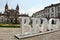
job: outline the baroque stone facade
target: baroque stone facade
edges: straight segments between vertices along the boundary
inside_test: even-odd
[[[58,4],[51,4],[51,5],[44,8],[44,9],[37,12],[32,15],[33,17],[44,18],[42,17],[49,18],[60,18],[60,3],[56,3]]]
[[[5,11],[2,13],[0,13],[0,23],[19,23],[18,17],[19,18],[21,16],[28,17],[28,14],[20,14],[19,11],[19,5],[17,3],[16,9],[9,9],[8,4],[7,6],[7,2],[5,6]]]

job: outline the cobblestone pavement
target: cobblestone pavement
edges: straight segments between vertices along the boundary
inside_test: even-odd
[[[0,28],[0,40],[19,40],[13,36],[15,35],[13,34],[19,34],[20,30],[20,28]],[[23,39],[21,40],[60,40],[60,31],[56,31],[58,32],[55,32],[47,34],[41,35],[34,37]]]
[[[20,30],[19,28],[0,28],[0,40],[19,40],[13,36],[15,35],[13,34],[18,34]]]

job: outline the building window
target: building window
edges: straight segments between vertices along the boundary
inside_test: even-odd
[[[54,8],[52,8],[52,12],[54,12]]]
[[[60,7],[58,7],[58,11],[60,11]]]
[[[48,14],[50,11],[50,9],[48,9]]]
[[[52,15],[51,13],[51,17],[54,17],[53,13]]]

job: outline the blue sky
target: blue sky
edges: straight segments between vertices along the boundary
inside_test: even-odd
[[[38,11],[43,9],[43,8],[52,4],[60,3],[60,0],[0,0],[0,12],[3,12],[4,10],[5,4],[8,3],[10,10],[11,8],[15,9],[18,2],[20,9],[19,11],[22,15],[22,13],[26,13],[30,15],[30,16],[34,13]]]

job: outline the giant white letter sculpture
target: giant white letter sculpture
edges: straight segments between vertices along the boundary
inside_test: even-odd
[[[55,29],[55,30],[59,30],[59,26],[60,22],[59,19],[55,19],[55,24],[56,22]]]
[[[48,25],[48,20],[46,18],[42,18],[40,19],[44,21],[42,22],[41,27],[41,32],[43,32],[47,31],[48,27],[47,23]]]
[[[21,22],[21,33],[22,35],[31,34],[31,26],[29,25],[30,19],[27,17],[22,17],[20,18]]]
[[[60,22],[59,22],[59,19],[51,18],[48,23],[48,20],[46,18],[40,18],[40,19],[39,18],[32,18],[30,19],[29,17],[22,17],[20,18],[20,22],[21,22],[21,33],[22,35],[16,35],[19,38],[31,37],[31,36],[40,35],[41,33],[44,34],[45,33],[53,32],[53,31],[60,30],[59,28],[60,27],[59,24]],[[31,24],[29,24],[31,19],[32,20],[32,27]],[[43,20],[43,22],[41,21],[41,19]],[[49,30],[49,31],[46,31]],[[42,23],[41,22],[42,22]],[[40,32],[41,31],[41,32]],[[29,34],[29,35],[28,35]]]
[[[32,18],[32,25],[34,32],[32,33],[38,33],[40,30],[40,19],[38,18]]]
[[[55,30],[59,29],[59,19],[51,18],[49,21],[48,29],[51,30]]]

